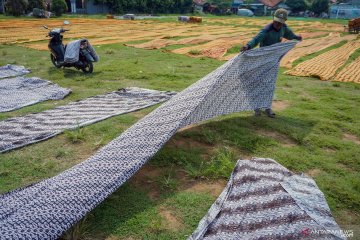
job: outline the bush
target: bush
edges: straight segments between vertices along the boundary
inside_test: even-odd
[[[291,8],[292,12],[298,12],[305,11],[307,7],[307,6],[304,0],[286,0],[286,2],[285,3]]]
[[[43,0],[28,0],[28,8],[27,6],[28,11],[33,11],[34,8],[41,9],[45,9],[45,1]]]
[[[6,6],[6,12],[10,14],[15,16],[19,16],[25,13],[26,10],[28,5],[28,1],[26,0],[8,0],[6,3],[5,8]]]
[[[321,14],[323,12],[328,12],[329,6],[329,1],[327,0],[313,0],[310,6],[310,10],[316,14]]]
[[[67,11],[67,5],[65,1],[66,0],[53,0],[51,6],[51,11],[55,13],[56,16],[60,16]]]
[[[36,17],[41,18],[45,18],[46,16],[45,10],[44,9],[34,8],[33,9],[33,16]]]

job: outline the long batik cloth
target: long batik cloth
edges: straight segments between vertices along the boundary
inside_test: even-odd
[[[235,57],[211,73],[178,94],[134,125],[87,160],[67,170],[56,176],[25,188],[16,190],[0,196],[0,235],[3,239],[10,238],[22,238],[55,239],[94,208],[124,183],[150,159],[171,137],[179,128],[223,114],[259,108],[267,108],[271,106],[280,61],[282,57],[295,46],[296,42],[287,42],[248,51]]]
[[[339,227],[333,218],[324,196],[312,179],[303,175],[296,175],[272,159],[255,158],[251,160],[239,160],[226,187],[204,218],[200,222],[198,227],[188,240],[215,240],[219,239],[238,240],[274,239],[278,240],[313,239],[345,239]]]
[[[45,111],[39,113],[31,114],[20,117],[10,118],[0,122],[0,152],[3,152],[47,139],[63,132],[64,130],[73,129],[91,124],[108,118],[114,116],[142,109],[165,101],[175,94],[175,92],[165,92],[140,88],[128,88],[102,95],[92,97],[79,101],[74,102]]]
[[[21,77],[14,78],[8,78],[0,81],[0,112],[6,112],[14,110],[48,100],[58,100],[62,99],[69,94],[72,90],[63,88],[49,81],[34,77],[29,78]]]

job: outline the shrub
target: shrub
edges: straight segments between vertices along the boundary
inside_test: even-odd
[[[51,11],[55,13],[56,16],[60,16],[67,11],[67,5],[65,1],[66,0],[53,0],[51,6]]]
[[[28,8],[27,6],[28,11],[33,11],[34,8],[41,9],[45,9],[45,1],[43,0],[28,0]]]
[[[312,2],[310,6],[310,10],[314,12],[316,14],[321,14],[323,12],[328,12],[329,6],[329,1],[327,0],[316,0],[312,1]]]
[[[42,18],[46,17],[45,11],[44,9],[34,8],[33,9],[33,16],[36,17]]]
[[[6,12],[10,14],[15,16],[19,16],[25,13],[26,10],[28,5],[28,1],[26,0],[8,0],[6,3],[5,8],[6,6]]]
[[[292,12],[298,12],[305,11],[307,7],[307,6],[304,0],[286,0],[286,2],[285,3],[291,8]]]

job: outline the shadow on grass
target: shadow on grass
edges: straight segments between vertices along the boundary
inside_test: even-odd
[[[93,211],[89,219],[89,225],[92,229],[92,232],[97,232],[98,234],[107,236],[111,234],[124,235],[129,232],[135,235],[140,234],[145,229],[150,228],[154,224],[153,219],[156,219],[156,203],[152,201],[148,196],[146,190],[137,188],[129,183],[126,183]]]
[[[155,200],[149,198],[149,191],[146,186],[138,187],[133,184],[130,180],[103,202],[82,220],[71,228],[68,232],[63,235],[61,239],[116,239],[120,238],[133,239],[183,239],[193,231],[202,217],[206,212],[212,203],[214,198],[204,194],[171,191],[165,192]],[[160,213],[161,209],[167,209],[180,221],[180,225],[178,229],[170,230],[166,228],[167,222]]]
[[[101,74],[103,72],[101,71],[96,71],[96,66],[94,66],[94,72],[92,73],[85,73],[81,71],[83,70],[77,70],[77,69],[73,67],[69,68],[56,68],[52,66],[48,68],[48,74],[50,75],[55,73],[59,74],[63,73],[63,76],[66,78],[76,78],[78,77],[83,78],[81,77],[91,78],[95,77]]]
[[[298,144],[302,144],[306,136],[311,133],[313,128],[317,123],[314,121],[286,116],[278,116],[277,118],[273,119],[263,116],[259,117],[249,116],[245,117],[233,115],[218,118],[214,121],[208,122],[192,128],[178,134],[183,137],[195,139],[195,140],[211,144],[216,144],[224,141],[251,153],[256,151],[257,149],[269,146],[274,144],[269,139],[259,135],[256,131],[270,131],[277,132],[286,136],[294,141]]]

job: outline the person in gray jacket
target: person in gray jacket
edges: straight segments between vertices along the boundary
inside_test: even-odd
[[[250,41],[246,45],[242,47],[241,52],[243,52],[256,47],[258,44],[260,47],[269,46],[281,42],[283,38],[290,40],[295,39],[301,41],[302,37],[293,33],[293,31],[284,23],[287,19],[288,14],[285,9],[279,9],[275,12],[273,22],[268,25],[264,28]],[[268,117],[274,118],[275,114],[270,107],[264,110]],[[255,116],[260,116],[261,114],[260,109],[255,109]]]

